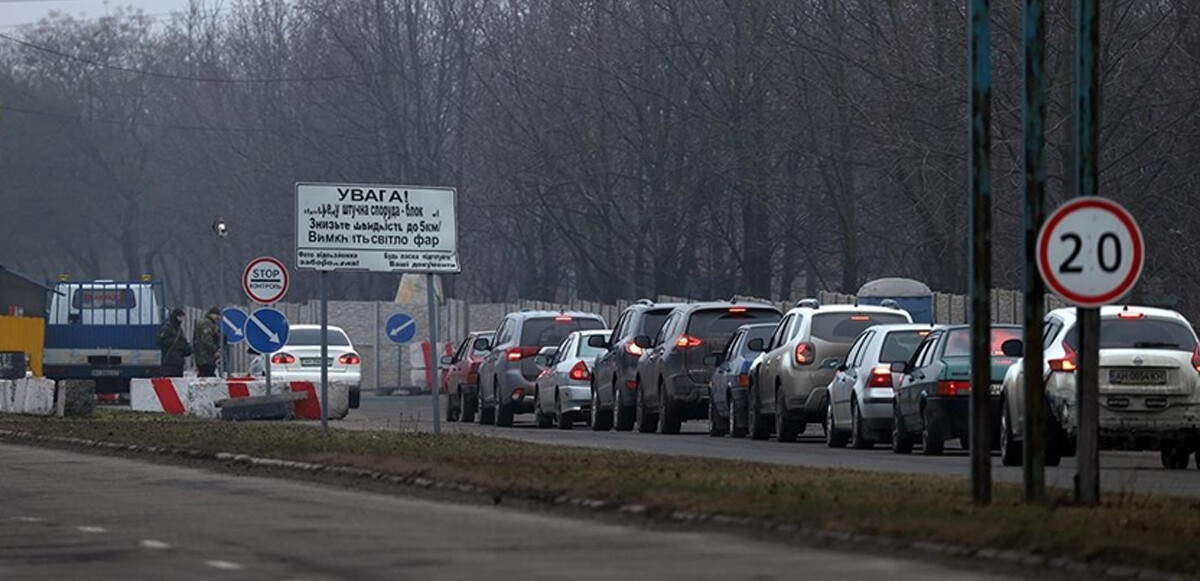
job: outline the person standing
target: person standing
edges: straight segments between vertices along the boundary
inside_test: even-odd
[[[185,358],[192,354],[192,348],[185,336],[183,325],[186,313],[181,309],[177,308],[171,311],[169,318],[165,321],[160,329],[157,339],[157,344],[161,351],[160,372],[161,377],[182,377]]]
[[[221,311],[214,306],[207,311],[205,316],[197,321],[193,334],[194,358],[198,377],[215,377],[217,364],[221,357],[221,336],[219,326]]]

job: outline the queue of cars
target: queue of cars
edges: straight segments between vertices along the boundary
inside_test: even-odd
[[[996,422],[991,440],[1005,465],[1020,465],[1023,422],[1023,329],[1013,325],[994,325],[989,336],[992,381],[986,386],[971,385],[969,326],[914,324],[911,315],[892,300],[873,305],[824,305],[807,298],[785,313],[772,304],[720,301],[672,305],[640,301],[624,311],[611,331],[600,315],[576,312],[524,311],[507,315],[494,333],[473,333],[449,359],[452,390],[464,422],[476,415],[481,424],[511,425],[515,413],[534,413],[537,427],[569,429],[582,422],[594,429],[678,434],[684,421],[707,420],[709,435],[793,442],[811,426],[819,426],[829,447],[867,448],[889,443],[894,453],[942,454],[947,441],[969,447],[970,395],[973,389],[987,389]],[[1184,469],[1200,447],[1200,342],[1188,320],[1171,310],[1112,305],[1101,310],[1100,395],[1102,447],[1160,451],[1164,468]],[[1058,309],[1046,315],[1043,331],[1047,411],[1046,464],[1055,465],[1074,453],[1076,432],[1075,370],[1078,345],[1075,309]]]

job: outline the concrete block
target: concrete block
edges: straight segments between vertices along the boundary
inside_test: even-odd
[[[13,380],[0,380],[0,413],[14,413],[14,399],[15,397]]]
[[[0,378],[13,380],[18,379],[25,378],[29,367],[28,357],[26,353],[22,351],[0,351]]]
[[[222,378],[188,378],[185,398],[183,402],[187,414],[207,418],[217,418],[220,414],[215,402],[231,397],[228,383]]]
[[[65,416],[89,416],[93,413],[95,405],[95,383],[91,380],[61,380],[59,384],[60,393],[65,400],[64,411]]]
[[[19,413],[30,415],[50,416],[56,411],[54,406],[56,385],[53,380],[45,378],[22,378],[14,381],[25,394],[24,404]]]
[[[321,412],[319,392],[320,388],[317,383],[305,381],[291,382],[291,388],[292,392],[307,393],[307,398],[295,402],[295,414],[297,418],[313,420],[319,420]],[[338,382],[330,382],[328,386],[328,395],[329,399],[328,418],[333,419],[343,419],[349,413],[349,384]]]

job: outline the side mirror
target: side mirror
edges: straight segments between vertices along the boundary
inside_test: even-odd
[[[441,364],[446,365],[450,365],[454,363],[454,357],[451,355],[443,355],[440,359]]]
[[[490,340],[486,338],[477,338],[474,342],[472,346],[474,350],[479,351],[490,351],[492,347]]]
[[[1023,357],[1023,341],[1019,339],[1010,339],[1003,342],[1001,346],[1001,350],[1004,355],[1011,357]]]
[[[896,373],[906,374],[909,370],[907,362],[893,362],[890,367],[891,372]]]
[[[587,344],[588,346],[598,348],[608,348],[609,346],[608,341],[605,336],[601,335],[592,335],[588,337]]]
[[[647,349],[652,346],[650,337],[643,335],[639,335],[634,338],[634,344],[643,349]]]
[[[534,362],[536,366],[543,368],[549,367],[552,357],[551,355],[543,354],[539,354],[534,358]]]
[[[765,343],[762,338],[755,338],[750,340],[747,344],[747,348],[751,351],[758,352],[766,352]]]
[[[830,357],[823,360],[820,369],[831,369],[838,368],[841,364],[839,358],[834,357]]]

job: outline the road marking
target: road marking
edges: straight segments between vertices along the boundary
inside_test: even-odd
[[[245,569],[242,565],[232,562],[217,560],[210,560],[205,562],[206,565],[217,569],[233,571]]]
[[[140,541],[139,546],[142,548],[158,550],[166,550],[171,548],[171,545],[165,542],[151,539],[145,539]]]
[[[107,528],[96,526],[77,526],[76,528],[79,532],[83,533],[92,534],[98,534],[107,532]]]
[[[16,522],[37,523],[45,522],[47,520],[41,517],[23,516],[18,516],[11,519]]]

